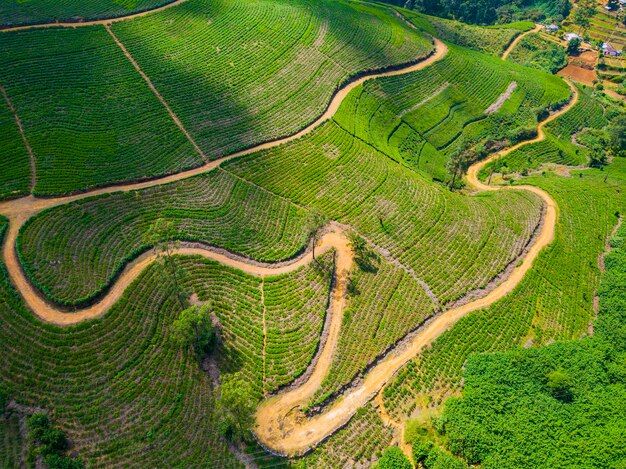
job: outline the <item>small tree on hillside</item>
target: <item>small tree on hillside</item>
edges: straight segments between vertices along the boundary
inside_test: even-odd
[[[315,255],[315,248],[320,239],[324,226],[327,224],[328,220],[322,213],[314,209],[313,209],[309,223],[309,234],[311,239],[312,245],[312,255],[314,260],[316,260]]]
[[[454,189],[458,180],[468,168],[470,164],[475,158],[474,152],[470,149],[467,149],[461,152],[456,152],[452,154],[446,164],[446,168],[452,176],[449,186],[450,189]]]
[[[177,346],[183,348],[193,347],[196,354],[200,356],[209,352],[215,340],[215,331],[210,318],[208,304],[201,306],[193,306],[182,311],[179,316],[172,324],[170,330],[170,336],[173,343]]]
[[[150,226],[144,237],[145,243],[154,247],[157,257],[157,261],[161,266],[164,279],[164,285],[168,289],[168,293],[173,294],[178,300],[183,309],[186,305],[186,299],[189,293],[184,286],[184,280],[187,274],[184,269],[180,267],[174,254],[180,243],[176,239],[178,233],[173,223],[164,219],[159,218]]]
[[[383,452],[382,456],[374,467],[377,469],[412,469],[412,465],[408,459],[404,454],[400,448],[393,446],[388,448]]]
[[[380,262],[380,258],[376,252],[369,248],[365,239],[355,233],[350,233],[350,245],[354,254],[354,258],[356,263],[362,271],[370,273],[376,273],[378,270]]]
[[[547,387],[553,397],[564,402],[571,402],[573,395],[571,389],[571,380],[569,376],[565,371],[559,370],[555,370],[547,374]]]
[[[256,403],[250,383],[240,372],[235,374],[223,375],[219,389],[219,396],[216,407],[218,418],[218,430],[222,435],[230,440],[247,440],[251,438],[252,430],[254,426],[254,414]]]
[[[568,43],[566,52],[570,55],[577,55],[581,44],[581,40],[577,38],[572,38]]]
[[[596,0],[579,0],[575,9],[573,17],[573,22],[579,26],[579,34],[582,35],[582,31],[587,29],[590,25],[590,18],[594,16],[596,12],[596,8],[597,4]]]
[[[626,115],[621,115],[614,118],[608,129],[610,150],[617,156],[626,156]]]

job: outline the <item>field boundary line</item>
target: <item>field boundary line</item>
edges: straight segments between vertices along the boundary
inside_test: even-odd
[[[124,15],[97,20],[80,21],[74,22],[69,21],[48,23],[31,24],[5,27],[0,26],[0,33],[5,32],[29,30],[30,29],[59,28],[73,28],[97,25],[108,25],[117,22],[129,20],[165,10],[180,5],[188,0],[175,0],[155,8]]]
[[[266,307],[264,289],[265,277],[262,276],[260,286],[261,297],[262,313],[262,324],[263,336],[262,359],[262,393],[265,398],[266,392],[265,388],[266,384],[266,360],[267,338],[267,325],[266,321],[267,309]]]
[[[183,133],[189,142],[191,143],[195,150],[201,157],[205,163],[209,161],[207,157],[197,144],[163,96],[162,96],[148,76],[144,72],[131,54],[113,32],[108,24],[104,24],[103,26],[119,47],[130,62],[165,108],[174,122]]]
[[[17,112],[4,87],[0,86],[0,94],[2,94],[13,115],[17,125],[19,131],[22,137],[23,142],[29,156],[30,163],[31,175],[29,187],[29,192],[33,191],[36,184],[36,161],[34,153],[31,147],[25,134],[23,126]]]

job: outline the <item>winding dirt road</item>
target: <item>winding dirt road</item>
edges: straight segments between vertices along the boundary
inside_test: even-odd
[[[275,396],[263,402],[256,413],[257,426],[256,435],[261,443],[274,452],[289,456],[302,455],[347,423],[357,410],[369,402],[399,369],[418,354],[421,350],[453,326],[457,321],[471,312],[488,307],[509,294],[522,280],[543,248],[552,242],[558,214],[557,204],[545,191],[533,186],[500,187],[487,185],[479,181],[477,176],[480,170],[491,161],[509,154],[522,146],[541,141],[545,138],[544,126],[571,109],[578,101],[578,93],[575,87],[568,82],[572,90],[572,97],[568,104],[539,124],[536,138],[515,145],[499,152],[469,168],[467,176],[468,182],[480,191],[513,190],[525,190],[535,193],[544,201],[546,208],[541,231],[521,263],[512,272],[509,277],[486,296],[467,304],[448,310],[437,317],[416,336],[410,344],[401,350],[392,351],[369,372],[361,385],[345,394],[321,414],[307,419],[301,410],[313,396],[323,378],[330,368],[331,361],[319,361],[312,377],[301,387]],[[326,353],[326,348],[334,349],[336,343],[329,338],[322,353]],[[342,319],[340,313],[332,318],[338,330]],[[338,311],[343,311],[343,307],[338,307]]]
[[[540,27],[541,26],[537,25],[533,29],[520,34],[515,38],[503,53],[501,57],[503,59],[501,60],[506,60],[509,55],[511,52],[515,47],[525,36],[530,34],[532,33],[536,33],[540,31]]]
[[[557,208],[552,198],[542,190],[531,186],[496,188],[481,183],[476,176],[485,164],[526,144],[544,139],[543,126],[569,109],[577,99],[576,89],[572,88],[574,92],[571,103],[539,125],[537,138],[514,146],[472,166],[468,172],[468,181],[479,190],[494,190],[507,189],[532,191],[541,197],[548,207],[541,232],[520,265],[516,267],[508,278],[485,297],[442,313],[427,326],[403,349],[392,351],[369,372],[360,386],[346,394],[323,413],[309,419],[305,418],[300,409],[309,401],[330,369],[342,322],[345,299],[346,279],[352,263],[352,253],[343,229],[335,225],[322,237],[318,253],[333,248],[337,250],[336,269],[336,281],[329,308],[331,316],[329,334],[319,353],[318,360],[308,380],[298,388],[282,393],[263,402],[256,413],[257,437],[262,444],[274,452],[291,456],[303,454],[347,423],[357,410],[371,400],[375,395],[400,368],[462,317],[473,311],[489,306],[511,292],[529,270],[540,251],[552,241],[557,215]],[[29,282],[23,272],[16,254],[15,244],[20,227],[30,218],[42,210],[92,196],[122,191],[130,191],[173,182],[211,171],[224,162],[237,157],[284,144],[304,136],[332,117],[350,91],[369,79],[404,74],[424,68],[443,57],[447,51],[445,44],[435,38],[435,52],[425,60],[398,70],[370,74],[351,82],[336,93],[324,114],[311,124],[294,135],[239,152],[192,170],[154,180],[99,189],[86,193],[53,199],[38,199],[31,196],[20,199],[0,203],[0,213],[8,217],[10,222],[3,250],[4,259],[11,279],[31,310],[43,320],[61,325],[73,324],[102,315],[118,300],[128,286],[155,258],[155,252],[148,252],[129,264],[118,280],[104,298],[93,306],[74,313],[67,313],[49,304]],[[181,248],[176,251],[181,254],[200,255],[251,274],[261,276],[290,272],[312,261],[311,252],[280,266],[254,265],[244,258],[229,256],[209,248]]]
[[[16,250],[16,242],[20,229],[26,221],[43,210],[98,195],[138,190],[181,180],[212,171],[226,161],[256,152],[273,148],[303,137],[333,117],[350,91],[371,79],[400,75],[425,68],[446,55],[447,49],[446,44],[434,38],[435,49],[433,53],[425,59],[413,64],[390,71],[372,72],[348,83],[336,92],[324,113],[312,123],[293,135],[247,149],[213,161],[194,169],[168,176],[143,182],[124,184],[96,189],[88,192],[63,197],[43,199],[29,196],[18,199],[0,202],[0,213],[9,219],[9,225],[2,251],[4,259],[10,278],[32,311],[45,321],[60,325],[70,325],[102,315],[120,298],[123,292],[150,262],[154,261],[155,257],[153,252],[146,253],[127,266],[122,275],[103,299],[89,308],[73,312],[67,312],[48,303],[30,282],[23,271]],[[181,254],[198,254],[254,274],[254,267],[243,258],[221,255],[217,250],[193,248],[184,248],[176,251]],[[335,238],[337,250],[341,248],[344,243]],[[280,273],[277,269],[273,269],[274,274]]]
[[[115,22],[128,20],[144,16],[171,8],[186,2],[188,0],[176,0],[152,9],[127,15],[99,20],[70,22],[62,22],[46,23],[7,27],[4,28],[0,26],[0,32],[19,31],[31,29],[51,28],[56,27],[72,28],[99,25],[109,25]]]

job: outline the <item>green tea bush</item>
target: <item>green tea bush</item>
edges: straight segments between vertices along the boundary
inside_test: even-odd
[[[433,313],[433,304],[421,285],[408,273],[387,261],[383,261],[376,272],[360,270],[356,267],[350,275],[354,282],[358,293],[350,296],[347,302],[335,355],[330,370],[309,405],[315,406],[327,401],[355,379],[370,364]]]
[[[622,228],[612,242],[612,250],[605,258],[607,270],[602,279],[600,290],[600,307],[595,336],[578,341],[563,342],[546,347],[473,357],[466,363],[464,396],[447,402],[445,413],[445,429],[450,450],[485,468],[500,467],[506,461],[506,467],[609,467],[617,465],[626,458],[623,430],[626,423],[626,376],[623,371],[626,337],[624,325],[626,302],[623,292],[626,287],[626,251],[624,244],[626,229]],[[585,451],[580,451],[581,444],[585,446]]]
[[[447,182],[450,178],[445,163],[454,155],[478,144],[485,146],[493,142],[512,142],[529,138],[525,134],[528,128],[536,129],[537,115],[568,100],[570,90],[560,78],[503,63],[501,60],[463,48],[450,45],[447,56],[426,69],[405,75],[369,81],[349,95],[338,111],[335,120],[343,128],[392,158],[434,179]],[[486,112],[513,83],[516,87],[496,112]],[[477,154],[473,157],[477,159],[486,156]]]
[[[264,190],[242,181],[222,171],[214,172],[174,183],[136,192],[113,194],[51,209],[30,220],[22,229],[18,250],[25,269],[33,282],[54,301],[67,305],[80,305],[97,298],[116,277],[128,261],[149,248],[145,235],[153,223],[160,218],[171,222],[177,239],[201,242],[226,249],[257,260],[274,261],[292,257],[302,250],[307,240],[307,214],[304,210],[276,197]]]
[[[543,37],[539,34],[529,34],[522,38],[506,59],[511,62],[545,71],[551,73],[555,73],[559,70],[567,65],[566,53],[564,48],[550,40]]]
[[[189,0],[178,7],[132,21],[115,23],[112,28],[182,121],[203,151],[212,159],[296,132],[322,114],[336,88],[351,77],[365,71],[415,61],[433,51],[432,41],[422,33],[411,28],[384,7],[340,0],[273,0],[233,1]]]
[[[304,457],[293,462],[293,466],[298,469],[339,467],[343,467],[349,463],[367,464],[371,462],[376,455],[380,455],[383,450],[390,445],[393,435],[393,429],[384,425],[380,418],[374,405],[370,403],[358,410],[346,426],[335,433]]]

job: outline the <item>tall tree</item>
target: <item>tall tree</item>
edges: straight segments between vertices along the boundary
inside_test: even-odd
[[[170,336],[174,344],[179,347],[184,348],[192,347],[198,356],[201,356],[209,351],[214,342],[215,336],[214,328],[210,317],[208,304],[201,306],[193,306],[182,311],[179,316],[172,324],[170,331]]]
[[[222,435],[231,440],[247,440],[251,438],[252,432],[254,425],[254,413],[256,405],[251,386],[248,380],[240,373],[224,375],[219,390],[219,396],[217,401],[218,429]]]

